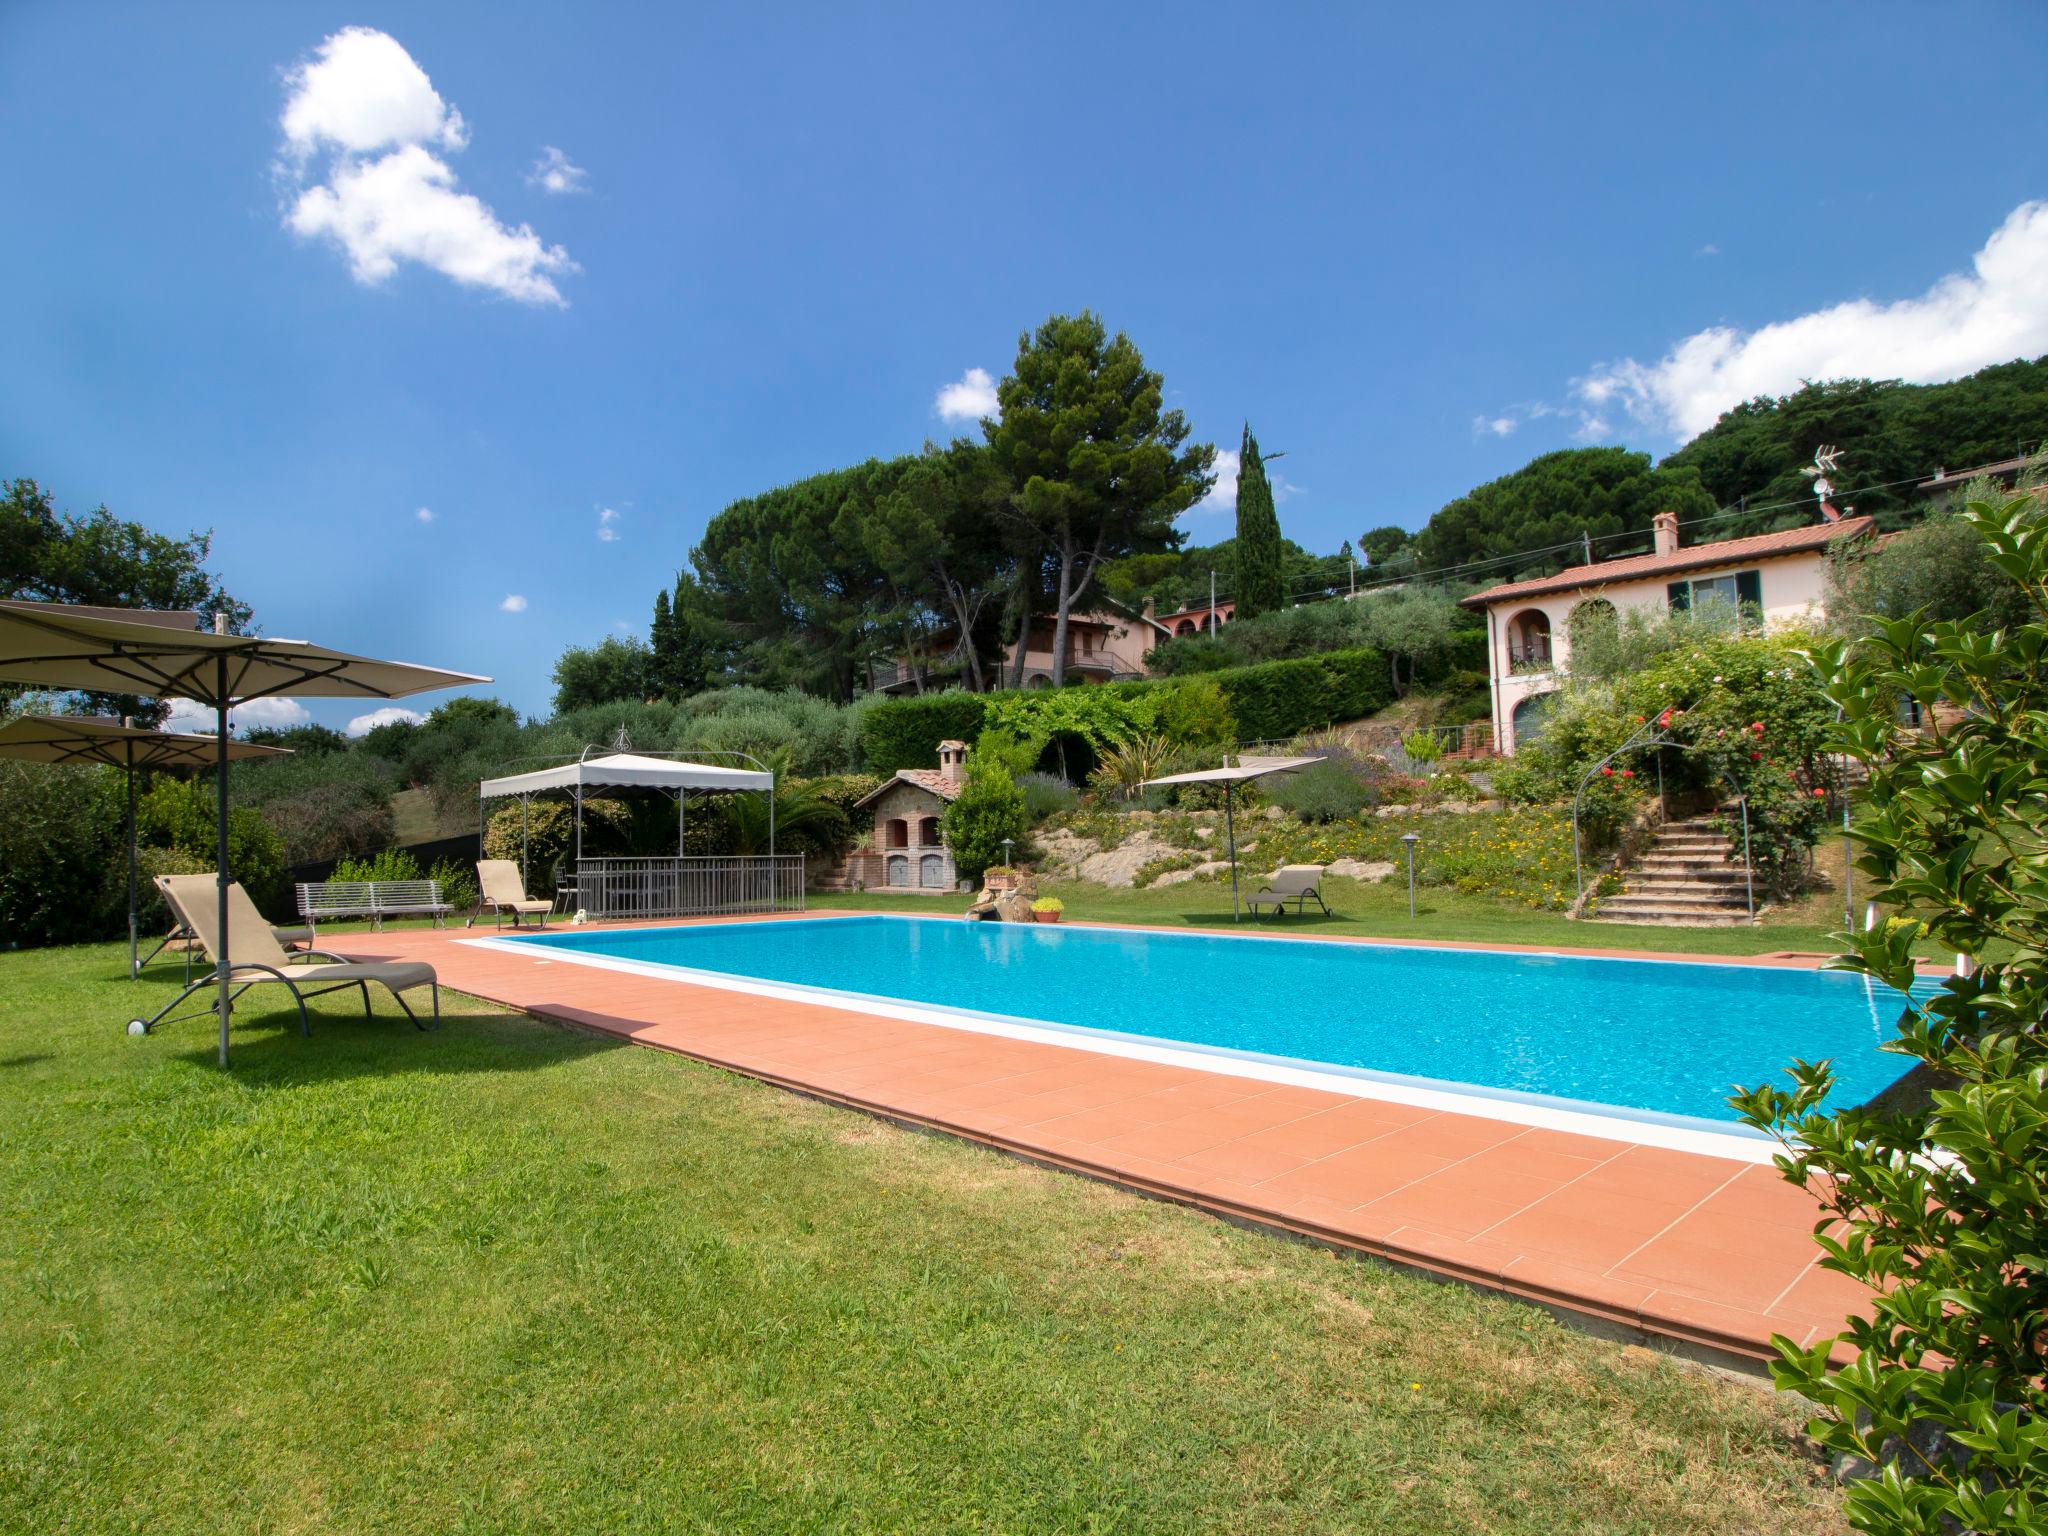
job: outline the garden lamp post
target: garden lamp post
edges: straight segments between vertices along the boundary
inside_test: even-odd
[[[1409,901],[1410,919],[1416,917],[1415,877],[1415,848],[1421,837],[1418,833],[1412,831],[1403,835],[1401,840],[1405,846],[1407,863]]]
[[[1004,852],[1004,866],[1006,870],[1013,868],[1012,857],[1012,851],[1013,840],[1009,838],[1001,839]]]

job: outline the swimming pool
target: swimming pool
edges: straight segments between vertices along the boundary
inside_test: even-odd
[[[1778,1080],[1794,1056],[1834,1060],[1840,1103],[1859,1103],[1895,1080],[1910,1063],[1876,1047],[1893,1034],[1897,997],[1850,974],[1727,964],[1622,960],[1498,951],[1468,951],[1155,930],[979,923],[919,916],[860,916],[539,935],[477,942],[727,985],[771,984],[777,992],[845,1005],[850,997],[918,1004],[969,1020],[1003,1019],[1105,1040],[1169,1042],[1240,1060],[1289,1063],[1389,1082],[1424,1083],[1504,1099],[1544,1101],[1650,1121],[1676,1117],[1742,1130],[1725,1101],[1732,1086]]]

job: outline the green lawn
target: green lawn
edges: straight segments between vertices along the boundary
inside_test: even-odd
[[[173,979],[127,984],[116,946],[0,955],[0,1530],[44,1533],[836,1531],[1139,1532],[1810,1532],[1836,1529],[1833,1492],[1796,1435],[1792,1403],[1566,1329],[1535,1309],[1278,1240],[939,1138],[914,1134],[654,1052],[602,1042],[448,995],[438,1036],[323,1002],[308,1040],[274,1007],[240,1017],[232,1072],[217,1071],[205,1019],[130,1039],[121,1024]]]

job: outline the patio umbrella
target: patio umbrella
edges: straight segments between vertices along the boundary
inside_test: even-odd
[[[192,616],[0,600],[0,680],[53,689],[126,692],[194,700],[216,711],[215,762],[218,772],[217,823],[217,911],[223,947],[216,970],[220,1063],[228,1060],[230,973],[225,937],[228,927],[228,715],[231,704],[256,698],[289,695],[383,699],[491,680],[486,677],[366,658],[300,641],[226,634],[183,627]]]
[[[1234,834],[1234,789],[1239,784],[1267,776],[1296,770],[1323,761],[1318,757],[1268,757],[1240,755],[1237,765],[1166,776],[1146,781],[1142,787],[1194,784],[1223,784],[1226,797],[1226,816],[1233,897],[1233,921],[1239,920],[1239,893],[1237,858]]]
[[[22,716],[0,727],[0,757],[49,764],[95,764],[124,769],[126,780],[127,904],[131,980],[139,973],[137,927],[136,774],[141,769],[205,766],[218,758],[218,744],[213,737],[157,731],[101,717]],[[244,760],[288,756],[290,750],[231,740],[226,750],[230,758]]]

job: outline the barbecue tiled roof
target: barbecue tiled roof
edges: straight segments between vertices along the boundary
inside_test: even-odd
[[[1772,558],[1822,549],[1837,541],[1862,535],[1870,529],[1872,518],[1860,515],[1832,523],[1819,523],[1753,536],[1686,547],[1664,554],[1652,554],[1570,567],[1551,576],[1498,585],[1461,600],[1463,606],[1480,608],[1508,600]]]
[[[855,809],[863,808],[900,782],[907,782],[928,791],[949,802],[958,798],[962,784],[946,782],[940,769],[899,769],[893,776],[857,803]]]

